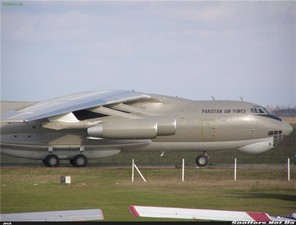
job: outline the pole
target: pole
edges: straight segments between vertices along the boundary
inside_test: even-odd
[[[186,160],[182,159],[182,182],[184,182],[184,177],[185,173],[184,169],[185,165],[185,161]]]
[[[287,170],[288,174],[288,181],[290,181],[290,158],[288,158],[287,163],[287,169],[288,171]]]
[[[132,182],[134,182],[134,159],[132,159]]]
[[[238,180],[237,179],[237,158],[235,158],[234,165],[234,181]]]

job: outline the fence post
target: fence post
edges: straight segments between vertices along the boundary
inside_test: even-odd
[[[288,177],[288,181],[290,181],[290,158],[288,158],[287,163],[287,167]]]
[[[132,159],[132,182],[134,182],[134,159]]]
[[[185,165],[185,161],[186,160],[182,159],[182,182],[184,182],[184,177],[185,173],[184,169]]]
[[[148,182],[146,180],[138,168],[134,162],[134,159],[132,159],[132,182],[134,182],[134,170],[135,168],[143,180],[144,182]]]
[[[237,158],[235,158],[234,163],[234,181],[238,180],[237,179]]]

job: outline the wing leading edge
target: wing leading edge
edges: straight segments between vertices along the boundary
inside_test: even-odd
[[[28,122],[64,114],[80,110],[88,109],[100,106],[119,103],[134,101],[144,99],[149,99],[152,97],[149,95],[133,91],[118,91],[96,91],[69,95],[62,97],[54,99],[39,102],[23,109],[16,111],[10,111],[1,116],[1,122]]]

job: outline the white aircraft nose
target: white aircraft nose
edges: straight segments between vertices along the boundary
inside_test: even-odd
[[[292,134],[293,128],[290,124],[285,121],[282,121],[282,128],[283,134],[287,136],[287,134],[288,136],[291,132]]]

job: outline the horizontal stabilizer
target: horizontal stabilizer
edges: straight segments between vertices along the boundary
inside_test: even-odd
[[[34,222],[35,221],[89,221],[102,220],[105,218],[101,209],[83,209],[81,210],[75,210],[57,211],[35,212],[22,213],[0,214],[0,221],[12,222],[19,221],[23,222],[24,221],[30,221]]]
[[[261,212],[252,212],[232,211],[222,210],[200,209],[179,208],[167,207],[140,206],[129,206],[129,210],[134,216],[139,217],[165,218],[182,219],[204,220],[217,221],[248,221],[267,222],[271,220],[268,214]]]

